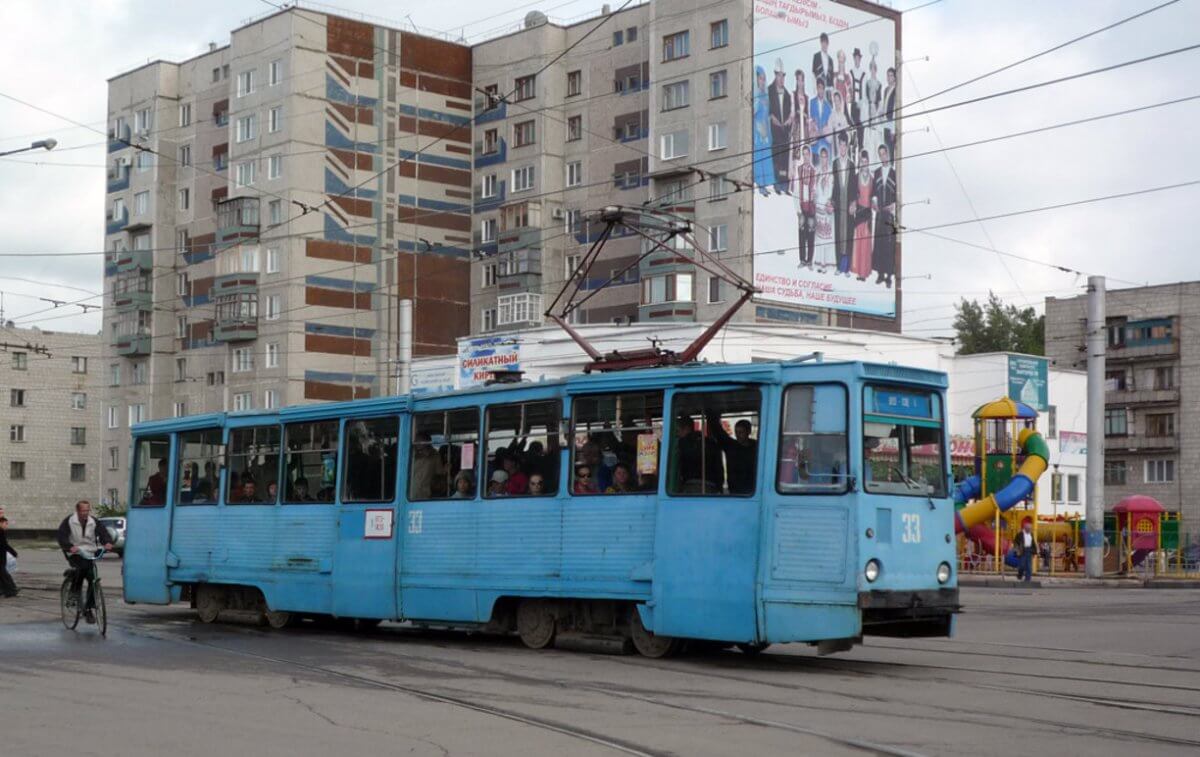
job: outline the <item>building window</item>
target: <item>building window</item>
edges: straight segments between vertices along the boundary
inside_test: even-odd
[[[10,427],[10,442],[24,442],[26,439],[25,430],[25,426],[21,424],[12,424]]]
[[[86,465],[79,463],[70,463],[70,482],[84,482],[86,479]]]
[[[175,381],[183,381],[187,379],[188,372],[187,371],[187,357],[176,358],[175,365]]]
[[[689,152],[689,133],[686,129],[661,135],[660,140],[660,144],[661,150],[660,155],[661,159],[668,160],[686,157]]]
[[[1056,406],[1050,405],[1047,409],[1047,434],[1046,438],[1053,439],[1057,437],[1057,410]]]
[[[143,385],[146,383],[147,369],[147,362],[138,362],[131,365],[131,384],[136,385]]]
[[[1119,437],[1128,435],[1127,420],[1127,412],[1126,408],[1106,408],[1105,413],[1105,422],[1104,424],[1106,437]]]
[[[176,330],[175,334],[177,339],[186,339],[188,335],[188,321],[187,316],[177,316],[176,321]]]
[[[728,21],[724,19],[710,24],[710,48],[714,49],[728,46],[729,42],[729,26]]]
[[[181,211],[186,211],[190,209],[190,188],[183,188],[178,191],[178,209]]]
[[[146,214],[148,210],[149,192],[144,190],[143,192],[139,192],[134,195],[134,210],[135,214],[140,215]]]
[[[528,76],[516,78],[514,87],[515,93],[515,100],[519,102],[531,99],[535,97],[536,83],[536,76]]]
[[[279,407],[278,396],[277,390],[272,389],[264,390],[263,405],[264,409],[275,409]]]
[[[662,111],[668,111],[683,108],[689,106],[689,80],[685,80],[663,86],[663,100]]]
[[[74,410],[84,410],[87,406],[87,394],[83,392],[73,392],[71,396],[71,408]]]
[[[1148,484],[1155,484],[1172,483],[1175,479],[1175,461],[1170,459],[1145,460],[1145,482]]]
[[[135,115],[135,125],[136,131],[140,134],[146,134],[152,129],[152,112],[150,108],[138,110]]]
[[[279,225],[282,221],[282,201],[277,199],[268,202],[268,224],[272,226]]]
[[[215,386],[224,385],[225,381],[225,376],[224,371],[217,371],[213,372],[209,372],[206,377],[207,386]]]
[[[1053,473],[1050,480],[1051,488],[1050,498],[1052,503],[1061,503],[1063,500],[1062,485],[1062,474],[1057,473]]]
[[[568,209],[565,214],[565,230],[567,234],[578,234],[583,230],[582,217],[582,211],[579,209]]]
[[[488,174],[483,177],[481,185],[481,197],[485,199],[495,197],[497,193],[497,178],[495,174]]]
[[[279,179],[282,174],[282,155],[273,155],[268,158],[268,179],[271,180]]]
[[[613,46],[621,46],[624,42],[624,30],[618,30],[613,32]]]
[[[237,348],[233,352],[232,372],[237,373],[248,372],[254,370],[254,352],[252,348]]]
[[[81,374],[87,374],[87,357],[79,356],[72,356],[71,361],[72,373]]]
[[[567,164],[567,168],[566,185],[568,188],[577,187],[582,184],[582,161],[574,161]]]
[[[535,184],[535,170],[534,166],[526,166],[512,170],[512,192],[527,191],[533,189]]]
[[[179,127],[186,127],[190,125],[192,118],[192,107],[190,103],[179,104]]]
[[[119,428],[119,419],[118,408],[115,406],[109,406],[107,409],[107,428],[112,429]]]
[[[113,201],[112,210],[111,214],[113,219],[121,219],[125,214],[126,210],[124,200],[121,198],[115,198]]]
[[[502,296],[497,299],[497,325],[520,324],[540,324],[542,320],[542,306],[543,298],[541,294],[529,293]]]
[[[497,237],[497,220],[493,218],[481,220],[481,243],[487,243],[494,242]]]
[[[728,94],[728,76],[727,71],[721,70],[710,74],[710,99],[725,98]]]
[[[11,367],[15,370],[27,370],[27,363],[28,355],[24,352],[12,352]]]
[[[482,267],[482,287],[486,288],[493,286],[497,283],[497,264],[493,263],[485,263]]]
[[[1175,373],[1173,366],[1161,366],[1153,368],[1153,385],[1155,390],[1167,390],[1175,388],[1175,383],[1174,379]]]
[[[1125,319],[1118,319],[1107,322],[1107,346],[1110,348],[1123,348],[1125,345]]]
[[[86,446],[86,427],[71,427],[70,432],[70,444],[74,446]]]
[[[268,68],[268,86],[276,86],[281,82],[282,60],[277,59],[270,62]]]
[[[188,296],[190,293],[190,278],[188,273],[184,272],[176,275],[177,284],[176,291],[178,296]]]
[[[582,116],[570,116],[567,121],[567,141],[574,141],[582,139]]]
[[[179,418],[187,416],[187,407],[185,401],[180,401],[173,403],[173,418]]]
[[[1080,477],[1076,474],[1069,474],[1067,477],[1067,503],[1080,503],[1080,496],[1079,489]]]
[[[721,175],[715,175],[710,177],[709,184],[709,201],[717,201],[726,199],[730,192],[731,186],[731,182],[725,177]]]
[[[536,140],[536,122],[532,120],[514,123],[513,132],[514,147],[521,147],[534,144]]]
[[[1146,426],[1145,435],[1152,437],[1172,437],[1175,433],[1175,415],[1172,413],[1153,413],[1145,415]]]
[[[279,365],[279,344],[274,342],[267,344],[266,357],[266,368],[277,368]]]
[[[268,129],[269,133],[277,133],[282,127],[282,106],[276,106],[268,109]]]
[[[243,392],[239,393],[235,393],[233,397],[233,409],[235,412],[240,411],[245,411],[253,409],[252,394],[249,392]]]
[[[722,294],[721,279],[715,275],[708,278],[708,304],[714,304],[722,301]]]
[[[685,57],[689,54],[690,42],[690,32],[686,30],[669,35],[663,37],[663,61],[666,62],[676,60]]]
[[[129,425],[132,426],[145,420],[145,408],[144,404],[134,404],[128,406]]]
[[[179,147],[178,153],[179,157],[178,161],[181,167],[191,166],[191,145],[183,145]]]
[[[281,295],[277,294],[271,294],[266,299],[266,320],[270,321],[279,319],[282,311],[281,304]]]
[[[1119,460],[1106,460],[1104,471],[1104,483],[1107,485],[1113,485],[1122,486],[1126,485],[1127,471],[1127,465],[1125,461]]]
[[[1106,387],[1106,391],[1126,391],[1128,387],[1127,380],[1127,375],[1124,369],[1107,371],[1105,375]]]
[[[484,131],[483,153],[487,155],[493,154],[499,151],[499,138],[497,129],[489,129]]]
[[[25,389],[11,389],[10,394],[10,407],[24,407],[26,400]]]
[[[567,96],[578,96],[581,92],[581,84],[582,76],[580,70],[572,71],[567,73]]]
[[[26,475],[26,465],[24,461],[10,461],[10,480],[24,480]]]
[[[677,273],[643,278],[642,304],[646,305],[673,302],[691,302],[693,298],[693,276],[689,273]]]
[[[120,454],[119,447],[108,447],[108,470],[117,470],[119,467]]]
[[[481,332],[490,332],[495,328],[496,322],[496,313],[495,309],[485,308],[481,312]]]
[[[255,138],[257,134],[256,121],[256,117],[253,113],[237,118],[236,124],[235,137],[236,142],[241,143]]]
[[[626,42],[631,43],[637,40],[638,36],[638,31],[637,27],[628,27],[625,31]]]
[[[572,254],[568,254],[564,256],[564,280],[569,281],[574,280],[578,274],[578,269],[581,263],[582,255],[577,253]]]
[[[280,272],[279,252],[278,248],[267,248],[266,253],[266,268],[265,273],[271,274]]]
[[[255,178],[255,162],[252,160],[241,162],[236,165],[236,185],[239,187],[250,186],[254,184]]]
[[[237,97],[242,97],[254,93],[254,70],[248,70],[239,73],[237,80]]]
[[[709,229],[709,252],[715,252],[727,251],[728,247],[728,228],[727,224],[712,225]]]
[[[214,67],[212,70],[212,82],[215,83],[219,81],[221,75],[221,71],[220,67]]]

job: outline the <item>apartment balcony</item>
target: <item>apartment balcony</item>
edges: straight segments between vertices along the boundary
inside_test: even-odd
[[[540,249],[542,245],[542,229],[537,226],[526,226],[500,231],[497,238],[498,246],[498,253],[502,255],[532,248]]]
[[[143,356],[151,354],[151,321],[152,315],[150,307],[136,310],[128,310],[120,312],[113,324],[112,346],[117,355],[125,357]]]
[[[131,132],[130,128],[126,123],[119,131],[114,127],[110,127],[108,134],[108,140],[107,153],[113,153],[126,148],[131,137]]]
[[[258,239],[260,227],[260,200],[256,197],[239,197],[220,202],[217,207],[217,243],[233,242],[244,239]]]
[[[153,295],[152,276],[148,269],[139,269],[135,268],[118,273],[113,281],[113,305],[117,313],[140,310],[150,312],[153,308]]]
[[[127,164],[121,164],[110,168],[107,173],[107,180],[106,189],[107,193],[114,193],[123,191],[128,189],[130,185],[130,170],[131,166]]]
[[[1123,363],[1146,359],[1157,359],[1165,357],[1179,356],[1179,346],[1178,339],[1170,338],[1159,341],[1144,343],[1127,343],[1123,346],[1115,347],[1111,345],[1106,350],[1106,361],[1114,363]]]
[[[128,209],[122,209],[121,213],[115,215],[111,209],[106,212],[106,235],[116,234],[124,230],[129,223],[129,216]]]
[[[220,276],[214,279],[210,293],[214,303],[216,313],[212,339],[221,342],[233,342],[257,339],[258,307],[258,291],[259,273],[238,273]]]
[[[1178,436],[1159,436],[1132,435],[1120,437],[1105,437],[1105,452],[1124,453],[1154,453],[1174,450],[1178,449]]]
[[[1119,390],[1106,392],[1105,401],[1107,405],[1121,406],[1142,405],[1178,405],[1180,401],[1179,388],[1165,389]]]

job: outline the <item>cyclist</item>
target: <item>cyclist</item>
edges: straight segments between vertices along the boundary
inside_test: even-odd
[[[71,590],[79,599],[84,611],[85,620],[89,623],[95,623],[95,617],[93,611],[94,595],[91,581],[89,579],[86,602],[82,601],[81,591],[84,578],[90,578],[91,568],[90,560],[101,546],[106,550],[112,550],[112,538],[104,527],[90,514],[91,506],[89,500],[81,500],[76,503],[75,514],[64,519],[58,528],[57,537],[58,543],[71,567]]]

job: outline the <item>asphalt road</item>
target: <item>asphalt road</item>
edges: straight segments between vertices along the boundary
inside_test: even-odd
[[[86,626],[67,632],[59,621],[55,590],[62,563],[57,553],[26,551],[22,556],[22,596],[0,602],[0,752],[4,755],[229,755],[550,755],[970,754],[1196,755],[1200,744],[1200,590],[1086,589],[966,589],[958,637],[950,641],[875,639],[851,652],[819,659],[807,646],[778,646],[755,658],[731,651],[659,661],[565,650],[529,651],[515,639],[422,630],[388,623],[366,634],[307,625],[281,632],[238,623],[202,625],[186,607],[126,606],[119,601],[119,561],[106,559],[102,569],[111,600],[108,639]]]

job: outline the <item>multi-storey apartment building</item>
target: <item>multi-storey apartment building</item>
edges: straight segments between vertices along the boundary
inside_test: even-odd
[[[4,482],[1,504],[13,530],[52,530],[71,510],[74,503],[81,499],[96,500],[100,482],[100,469],[105,463],[99,422],[101,337],[94,334],[66,333],[13,327],[10,323],[0,328],[0,426],[3,430],[0,476]]]
[[[107,350],[98,371],[106,378],[104,446],[119,449],[118,466],[106,466],[103,489],[115,493],[124,487],[130,424],[154,418],[289,405],[305,401],[359,398],[388,393],[396,356],[398,299],[414,300],[413,353],[426,356],[454,350],[456,337],[466,333],[471,212],[471,49],[467,46],[309,10],[289,8],[233,30],[230,43],[183,62],[153,62],[110,79],[104,334]]]
[[[715,254],[743,278],[754,281],[753,203],[751,170],[747,157],[754,149],[751,123],[754,4],[747,0],[725,0],[700,4],[687,0],[654,0],[619,11],[599,28],[595,17],[567,25],[551,23],[539,12],[530,13],[522,30],[477,44],[473,50],[475,86],[480,90],[475,123],[475,240],[481,251],[471,276],[472,334],[534,327],[600,229],[579,219],[608,206],[663,211],[664,218],[692,220],[700,249]],[[628,271],[620,273],[650,247],[643,238],[630,234],[610,240],[582,286],[586,295],[621,272],[575,315],[583,323],[713,321],[738,294],[730,285],[670,252],[654,252]],[[816,307],[791,308],[758,300],[738,313],[737,321],[835,325],[899,332],[900,320]],[[814,33],[797,28],[795,41],[816,44]],[[846,5],[874,7],[857,1]]]
[[[1182,511],[1186,523],[1200,521],[1200,429],[1193,423],[1200,408],[1200,281],[1107,291],[1106,300],[1107,325],[1105,439],[1088,442],[1105,444],[1105,505],[1110,508],[1125,496],[1138,493],[1154,497],[1169,510]],[[1046,300],[1045,352],[1058,365],[1074,369],[1086,367],[1086,297]]]

